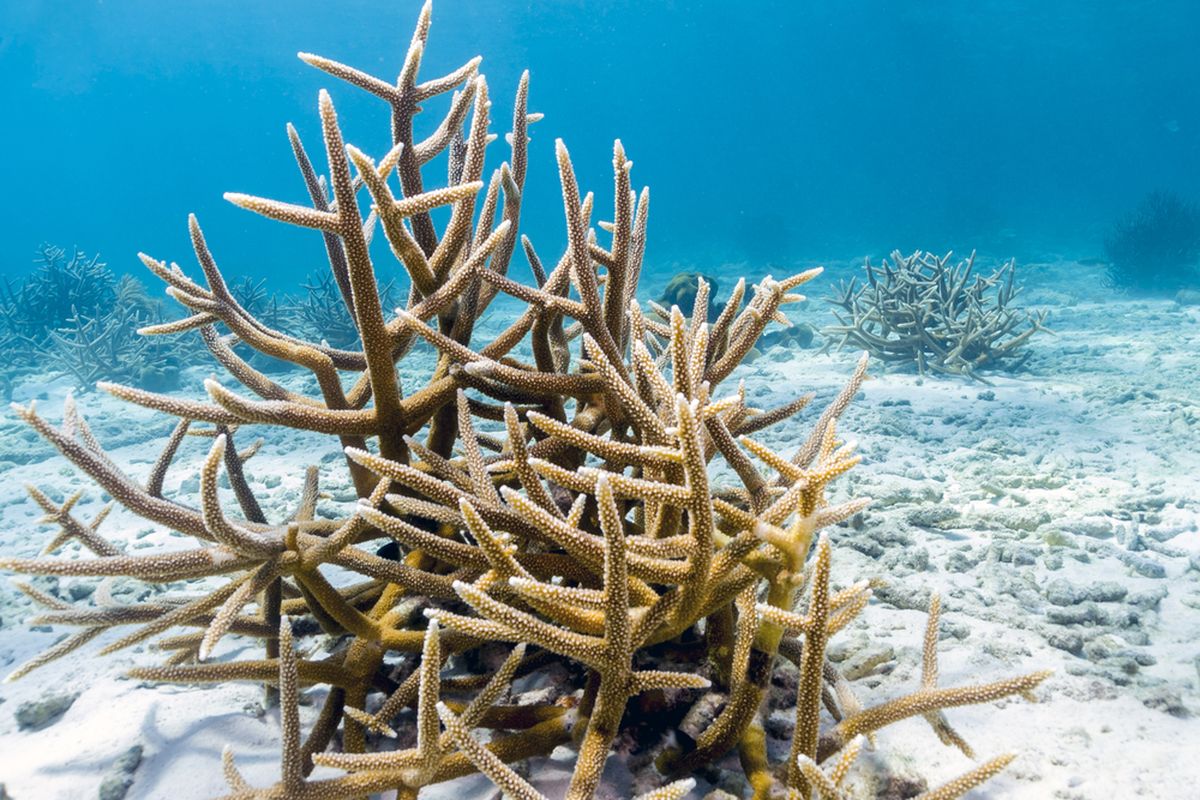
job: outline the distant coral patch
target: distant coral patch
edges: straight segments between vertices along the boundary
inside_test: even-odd
[[[1139,293],[1171,295],[1182,289],[1200,287],[1200,208],[1169,191],[1157,190],[1146,195],[1135,209],[1114,223],[1104,242],[1108,262],[1106,278],[1110,286]]]
[[[842,283],[830,302],[842,310],[834,312],[839,324],[825,330],[833,342],[866,350],[879,360],[887,363],[915,365],[921,374],[932,373],[961,375],[985,382],[978,372],[985,368],[1011,368],[1023,361],[1027,354],[1023,349],[1032,334],[1044,329],[1046,312],[1033,313],[1020,308],[1012,302],[1022,289],[1015,281],[1015,264],[1011,260],[987,276],[975,272],[975,252],[959,263],[951,263],[952,253],[941,257],[920,250],[907,257],[894,250],[890,263],[886,258],[879,267],[865,262],[866,282],[860,285],[857,278]]]

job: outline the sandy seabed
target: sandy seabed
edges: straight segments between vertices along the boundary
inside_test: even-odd
[[[833,530],[835,584],[877,576],[887,581],[861,619],[833,640],[831,651],[863,699],[873,703],[911,691],[919,684],[924,611],[931,591],[942,594],[941,686],[973,683],[1049,667],[1055,673],[1039,689],[1036,705],[1018,699],[946,713],[982,759],[1012,751],[1020,757],[972,798],[1193,798],[1199,785],[1200,699],[1200,308],[1114,295],[1102,287],[1096,268],[1065,261],[1019,267],[1026,305],[1050,309],[1053,334],[1034,337],[1029,360],[1015,373],[988,376],[992,385],[875,370],[840,429],[859,443],[864,463],[839,482],[836,497],[869,495],[875,502],[855,525]],[[138,647],[100,659],[96,644],[0,689],[0,780],[13,800],[95,798],[105,777],[127,774],[114,764],[135,745],[143,748],[127,800],[198,800],[223,794],[220,751],[230,743],[250,783],[263,787],[278,780],[278,714],[260,711],[260,688],[251,684],[210,687],[149,686],[120,677],[125,668],[158,660],[152,647]],[[22,488],[25,482],[56,489],[59,498],[86,487],[81,517],[99,508],[99,493],[7,414],[0,424],[0,553],[33,557],[53,535]],[[281,518],[295,505],[305,464],[321,463],[325,504],[352,502],[352,489],[335,478],[338,454],[327,438],[270,430],[265,446],[247,467],[269,518]],[[849,376],[856,354],[776,348],[735,372],[755,405],[766,408],[815,390],[819,409]],[[972,767],[962,753],[944,746],[919,718],[886,729],[854,773],[859,794],[872,796],[870,774],[890,774],[898,784],[921,775],[932,786]],[[78,401],[115,461],[139,476],[148,472],[171,422],[92,391]],[[0,580],[0,672],[7,672],[63,637],[64,629],[30,629],[31,603]],[[187,541],[116,510],[103,530],[129,550],[179,548]],[[40,729],[20,729],[17,709],[61,694],[78,695],[62,717]],[[565,786],[571,754],[563,750],[532,765],[534,781],[551,796]],[[61,380],[18,385],[18,402],[41,396],[41,411],[55,420],[69,384]],[[187,448],[168,478],[167,492],[196,493],[201,447]],[[497,793],[477,778],[430,789],[429,798],[492,798]],[[65,599],[86,603],[95,580],[35,580]],[[797,444],[797,429],[780,426],[761,438],[786,453]],[[820,325],[828,312],[815,299],[793,315]],[[246,643],[229,636],[217,657],[242,656]],[[125,601],[150,597],[151,590],[128,581]],[[790,725],[790,708],[773,711],[767,727]],[[185,382],[196,388],[208,369],[195,368]],[[302,725],[310,724],[319,703],[302,708]],[[811,285],[815,296],[828,290],[830,277]]]

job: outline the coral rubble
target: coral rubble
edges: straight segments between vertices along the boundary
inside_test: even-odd
[[[1011,304],[1020,291],[1012,260],[987,276],[974,273],[975,254],[953,265],[950,252],[941,257],[920,250],[907,257],[895,250],[890,264],[886,258],[878,268],[866,261],[866,281],[860,285],[857,278],[842,282],[830,302],[841,310],[834,312],[839,324],[825,329],[828,335],[836,338],[841,346],[849,345],[866,350],[885,363],[914,364],[922,376],[928,372],[966,376],[985,382],[978,371],[985,368],[1012,368],[1025,359],[1022,349],[1033,334],[1043,330],[1047,312],[1032,313]]]
[[[614,747],[639,749],[646,800],[682,797],[705,767],[735,751],[755,797],[840,797],[857,752],[880,727],[922,716],[942,741],[973,754],[947,720],[945,709],[1031,692],[1046,676],[1040,672],[978,685],[939,688],[937,678],[937,601],[930,608],[921,687],[907,696],[862,701],[826,655],[826,643],[867,608],[872,584],[831,584],[832,528],[864,509],[866,498],[831,502],[827,487],[860,459],[838,433],[839,420],[866,377],[866,356],[793,455],[783,455],[753,436],[804,411],[811,396],[768,410],[750,408],[741,389],[720,387],[816,269],[756,284],[747,303],[742,282],[709,325],[709,285],[700,280],[689,315],[673,306],[663,318],[643,314],[635,298],[646,238],[649,196],[633,190],[624,148],[614,144],[614,202],[604,246],[591,224],[596,199],[581,195],[566,147],[556,145],[568,246],[548,270],[527,238],[517,238],[526,171],[528,77],[521,78],[513,115],[509,160],[484,180],[491,107],[477,58],[436,80],[417,81],[431,22],[426,4],[396,84],[307,53],[304,61],[387,102],[394,146],[377,160],[344,142],[332,98],[322,91],[319,107],[329,175],[320,179],[294,129],[288,132],[312,206],[231,193],[230,202],[271,218],[321,232],[336,289],[351,314],[362,348],[344,349],[287,335],[252,315],[229,288],[194,217],[189,226],[204,284],[174,265],[142,257],[190,316],[146,328],[147,336],[196,333],[242,390],[209,379],[204,402],[125,385],[101,384],[115,396],[179,419],[148,479],[136,481],[109,458],[72,401],[55,425],[30,404],[16,411],[114,500],[145,520],[194,539],[189,549],[128,554],[100,531],[106,512],[89,521],[36,487],[29,491],[59,530],[46,553],[75,540],[90,557],[0,558],[0,569],[27,574],[133,578],[153,584],[198,580],[205,593],[121,605],[98,589],[94,605],[74,606],[27,583],[21,588],[46,610],[33,621],[80,629],[15,672],[16,677],[102,637],[104,654],[156,638],[165,663],[131,670],[141,680],[175,682],[257,681],[271,686],[281,708],[281,778],[273,787],[251,788],[228,750],[223,760],[232,798],[352,798],[390,789],[409,799],[431,784],[480,771],[513,798],[543,796],[510,764],[568,745],[577,753],[567,798],[593,797]],[[287,518],[269,519],[246,477],[257,448],[234,443],[257,425],[336,436],[359,501],[337,519],[316,514],[323,466],[304,469],[303,493]],[[771,761],[761,708],[772,678],[786,659],[799,667],[790,755]],[[393,312],[382,304],[368,240],[376,224],[412,282],[407,304]],[[193,500],[166,496],[163,486],[181,448],[198,438],[209,444]],[[302,367],[314,375],[319,397],[296,393],[252,366],[235,345]],[[525,310],[487,343],[474,343],[477,322],[501,292],[522,301]],[[435,347],[440,359],[427,385],[403,386],[403,364],[418,338]],[[553,699],[506,703],[513,680],[535,681],[553,670],[569,683]],[[1005,755],[928,794],[930,798],[956,797],[1005,766]],[[414,139],[413,116],[449,93],[448,111],[427,139]],[[307,738],[300,725],[299,692],[313,685],[329,687]],[[262,658],[229,659],[217,649],[230,634],[262,640]],[[427,189],[424,167],[442,153],[449,154],[449,185]],[[506,276],[518,243],[534,272],[536,287]],[[332,642],[324,657],[295,646],[298,638]],[[694,708],[708,709],[710,724],[683,725]],[[431,212],[446,205],[450,214],[439,232]],[[335,777],[310,777],[316,764],[340,771]],[[413,734],[395,748],[388,743],[403,725]],[[481,664],[505,642],[503,663]]]

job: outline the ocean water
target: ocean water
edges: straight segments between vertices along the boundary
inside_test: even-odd
[[[852,799],[913,797],[1004,753],[1015,763],[966,798],[1190,798],[1200,783],[1200,766],[1178,755],[1200,747],[1200,210],[1200,2],[1001,1],[693,2],[437,0],[421,79],[442,75],[479,54],[493,104],[485,181],[511,152],[504,140],[521,71],[530,70],[531,143],[520,225],[550,269],[567,245],[554,140],[566,142],[582,191],[596,193],[592,223],[613,218],[613,140],[623,142],[635,191],[648,185],[652,200],[639,299],[691,307],[691,294],[667,289],[680,273],[703,273],[722,303],[736,284],[826,267],[757,346],[716,392],[768,410],[813,391],[813,404],[760,441],[790,458],[854,372],[859,350],[870,350],[869,374],[836,431],[863,459],[830,489],[830,504],[871,497],[866,509],[830,528],[835,589],[878,577],[867,611],[829,644],[828,660],[869,707],[920,687],[927,607],[940,595],[940,686],[958,686],[1051,670],[1030,704],[1017,697],[945,712],[979,755],[948,748],[920,717],[887,728],[853,766],[844,791]],[[308,204],[284,126],[294,124],[320,174],[327,171],[316,98],[329,90],[347,142],[379,160],[393,144],[385,103],[298,60],[304,50],[395,81],[421,6],[416,0],[310,2],[12,0],[0,3],[0,177],[0,397],[18,405],[0,417],[0,677],[79,631],[38,606],[68,603],[87,609],[197,597],[225,579],[138,581],[65,573],[16,585],[55,534],[32,484],[87,523],[112,499],[26,424],[33,410],[87,444],[73,406],[132,485],[145,486],[176,420],[94,389],[98,379],[207,402],[206,377],[251,397],[202,347],[136,337],[136,328],[183,316],[136,254],[176,263],[199,280],[186,220],[195,213],[222,272],[264,323],[337,349],[358,348],[349,319],[320,315],[339,304],[320,235],[238,209],[221,196],[231,191]],[[221,749],[230,745],[251,785],[278,782],[281,715],[252,682],[180,687],[125,679],[125,672],[164,660],[152,645],[99,656],[112,632],[0,689],[0,800],[212,798],[224,795]],[[1036,329],[1010,356],[933,367],[894,344],[914,327],[893,328],[887,347],[845,334],[839,287],[879,279],[915,250],[913,281],[976,254],[987,316],[1011,273],[1015,327],[990,344]],[[219,496],[228,516],[283,525],[305,498],[304,467],[318,466],[317,520],[345,519],[361,495],[341,451],[356,439],[249,423],[232,428],[258,511],[222,477]],[[596,797],[625,800],[653,787],[652,754],[690,729],[668,695],[633,707]],[[120,506],[97,528],[118,551],[146,556],[198,543]],[[159,492],[190,512],[202,504],[201,478],[211,435],[184,438]],[[796,674],[782,667],[762,707],[772,764],[788,757]],[[316,379],[239,345],[237,352],[274,382],[263,397],[321,396]],[[687,800],[752,797],[734,755],[698,773]],[[575,753],[564,746],[520,768],[548,798],[564,797]],[[408,282],[379,229],[370,244],[388,311],[405,302]],[[573,710],[580,692],[560,676],[517,684],[513,704],[551,701]],[[471,346],[480,349],[524,308],[502,294],[476,324]],[[418,342],[399,374],[410,397],[439,366],[434,350]],[[338,657],[338,644],[306,616],[296,627],[301,658]],[[485,800],[497,791],[479,778],[423,789],[421,800]],[[45,264],[77,270],[95,260],[97,273],[77,287],[35,282]],[[227,635],[214,652],[217,662],[262,658],[256,638]],[[305,736],[332,693],[325,684],[306,688],[299,714]],[[683,644],[640,665],[703,672]],[[416,121],[419,140],[442,118],[449,97],[437,97]],[[495,670],[492,653],[450,661],[448,670]],[[425,189],[445,185],[446,155],[426,167]],[[713,487],[736,485],[736,472],[713,458]],[[509,275],[527,285],[534,279],[519,246]],[[379,681],[402,677],[411,664],[392,653]],[[503,439],[504,425],[476,408],[480,431]],[[57,542],[51,558],[86,558],[87,547]],[[671,720],[663,740],[640,740],[657,720]],[[330,582],[344,589],[354,572],[331,569]],[[820,724],[828,743],[837,719],[824,713]],[[676,437],[670,404],[656,410]],[[916,329],[941,337],[928,317]]]
[[[481,2],[446,2],[437,11],[427,63],[430,75],[480,53],[494,100],[495,130],[508,130],[510,102],[521,70],[531,71],[530,108],[547,116],[533,127],[525,230],[547,253],[563,243],[552,142],[562,137],[571,149],[583,185],[608,197],[612,139],[621,138],[634,165],[633,181],[654,191],[650,269],[726,261],[789,264],[919,249],[988,251],[997,257],[1098,256],[1106,228],[1150,189],[1166,188],[1195,199],[1200,168],[1200,55],[1194,45],[1200,10],[1188,0],[1096,3],[1018,1],[895,3],[879,0],[803,3]],[[136,270],[139,250],[182,263],[188,256],[184,219],[194,211],[214,238],[214,249],[230,273],[268,276],[281,287],[322,263],[310,236],[250,217],[220,199],[227,190],[300,200],[304,195],[283,131],[293,121],[311,149],[319,147],[316,92],[329,87],[345,122],[347,139],[372,155],[386,150],[388,131],[382,104],[297,61],[296,51],[314,52],[394,78],[407,46],[414,2],[177,2],[112,0],[105,2],[10,2],[0,8],[0,61],[6,122],[0,134],[6,158],[0,269],[6,276],[26,270],[33,249],[44,240],[101,254],[118,270]]]

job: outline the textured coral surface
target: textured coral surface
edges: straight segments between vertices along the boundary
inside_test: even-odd
[[[360,342],[306,341],[249,313],[226,284],[198,221],[190,221],[197,269],[143,257],[190,316],[143,330],[146,335],[199,337],[227,374],[203,381],[204,394],[160,394],[116,383],[100,387],[133,408],[128,419],[166,428],[159,450],[113,451],[107,427],[93,426],[69,396],[56,422],[24,399],[15,413],[88,479],[61,491],[39,471],[29,496],[56,530],[39,555],[26,544],[0,560],[3,570],[46,578],[15,584],[39,610],[30,622],[73,631],[13,668],[13,677],[86,665],[103,655],[134,660],[129,676],[151,684],[264,684],[267,713],[256,734],[280,754],[268,771],[228,747],[221,757],[230,798],[436,797],[444,781],[478,773],[513,797],[679,797],[716,787],[742,796],[847,797],[869,794],[955,798],[999,773],[1015,754],[959,733],[951,720],[978,718],[976,705],[1029,698],[1048,675],[1022,654],[983,645],[950,673],[939,667],[939,640],[964,637],[957,596],[904,589],[905,573],[929,568],[920,546],[906,541],[897,562],[875,561],[904,530],[874,524],[865,482],[844,479],[862,458],[841,431],[867,376],[867,359],[834,361],[845,385],[805,396],[793,370],[762,406],[743,360],[820,270],[736,284],[722,306],[702,281],[689,309],[637,303],[650,195],[635,191],[622,143],[614,143],[612,204],[580,191],[566,146],[557,144],[567,249],[552,263],[518,235],[526,164],[528,78],[521,80],[503,164],[487,173],[492,106],[476,59],[443,78],[417,79],[431,24],[426,6],[396,84],[313,55],[304,61],[387,102],[394,147],[373,158],[344,141],[331,94],[319,96],[327,173],[320,176],[294,129],[290,139],[311,206],[230,193],[233,204],[316,233]],[[1004,531],[1039,534],[1048,552],[997,536],[987,559],[1055,570],[1070,527],[1051,530],[1025,497],[1042,485],[979,485],[982,495],[947,499],[973,477],[942,472],[940,504],[906,509],[908,529],[941,536],[969,509]],[[1057,606],[1062,648],[1119,660],[1130,643],[1083,639],[1072,623],[1108,624],[1113,591],[1047,586],[1044,594],[1014,577],[1010,595]],[[888,727],[899,723],[963,754],[934,789],[914,772],[879,763]],[[925,615],[900,654],[842,642],[888,639],[870,619],[878,601]],[[384,256],[406,271],[412,287],[401,309],[380,301]],[[245,346],[298,369],[273,378],[241,354]],[[412,136],[417,111],[445,112],[426,140]],[[165,773],[189,774],[188,759],[219,760],[183,746]],[[1128,568],[1150,579],[1154,559],[1126,546]],[[972,446],[1008,460],[1022,456],[999,437]],[[507,277],[517,254],[530,263],[534,286]],[[204,718],[240,712],[225,690]],[[879,691],[878,667],[908,679]],[[168,688],[128,688],[132,695],[172,698]],[[909,502],[889,485],[884,508]],[[142,723],[149,739],[156,727],[153,704]]]

